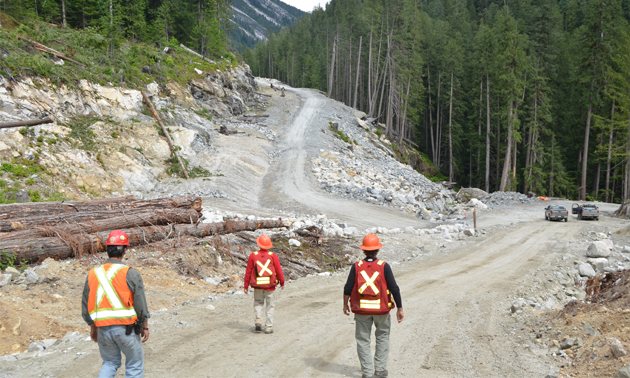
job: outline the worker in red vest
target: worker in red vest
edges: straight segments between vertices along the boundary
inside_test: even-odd
[[[391,324],[390,311],[397,306],[397,319],[399,324],[404,317],[400,292],[392,271],[390,265],[375,257],[382,246],[377,235],[369,234],[364,237],[361,247],[363,249],[366,257],[352,266],[344,290],[344,299],[343,310],[346,315],[355,314],[355,336],[357,343],[357,349],[362,371],[362,378],[377,377],[388,377],[387,365]],[[371,354],[371,337],[372,325],[375,325],[376,350],[373,358]]]
[[[265,328],[264,332],[267,334],[273,333],[274,295],[276,286],[280,284],[282,290],[284,287],[284,278],[278,257],[273,253],[268,251],[273,245],[269,236],[263,234],[257,239],[257,243],[260,248],[258,252],[251,253],[249,257],[244,280],[244,291],[247,295],[249,286],[254,287],[255,332],[262,332],[262,320],[263,310],[265,307]]]
[[[114,378],[121,363],[121,351],[125,356],[125,378],[144,378],[144,360],[142,344],[148,340],[149,336],[148,320],[150,316],[147,305],[142,278],[139,273],[122,262],[129,244],[128,236],[122,230],[114,230],[109,235],[106,242],[107,252],[109,259],[103,264],[89,271],[84,288],[82,300],[82,317],[91,328],[90,336],[93,341],[98,343],[99,349],[103,362],[98,378]]]

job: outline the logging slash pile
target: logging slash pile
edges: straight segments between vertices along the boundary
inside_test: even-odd
[[[47,258],[60,259],[83,256],[105,251],[105,242],[109,232],[115,229],[122,229],[127,233],[131,247],[174,239],[201,238],[229,233],[286,227],[285,223],[281,220],[228,221],[215,223],[200,223],[202,207],[202,198],[194,196],[187,196],[146,200],[138,200],[132,196],[126,197],[80,201],[8,204],[0,206],[0,253],[2,258],[19,264],[28,263],[39,263]]]

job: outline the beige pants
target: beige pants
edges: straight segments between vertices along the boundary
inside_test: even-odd
[[[362,373],[367,376],[371,376],[376,371],[385,371],[387,368],[387,363],[389,351],[389,338],[391,326],[391,319],[390,314],[382,315],[363,315],[355,314],[355,335],[358,355],[361,365]],[[373,324],[376,328],[375,333],[376,345],[374,358],[371,354],[371,334]]]
[[[275,306],[274,301],[274,295],[275,291],[269,291],[261,289],[254,289],[254,298],[255,324],[262,324],[263,310],[265,308],[265,327],[273,327],[273,318]]]

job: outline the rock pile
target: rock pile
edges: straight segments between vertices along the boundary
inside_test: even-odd
[[[361,147],[355,147],[355,152],[347,150],[342,153],[327,151],[323,151],[319,157],[313,160],[313,166],[312,170],[322,188],[329,192],[345,197],[383,206],[394,207],[402,211],[417,215],[427,220],[438,218],[446,209],[446,204],[453,201],[452,193],[442,185],[434,183],[421,174],[413,170],[410,166],[402,164],[378,149],[374,149],[376,156],[367,157]]]
[[[495,208],[504,206],[508,206],[521,203],[527,203],[535,201],[538,201],[538,198],[533,197],[531,198],[524,194],[516,192],[493,192],[482,199],[481,201],[486,204],[490,208]]]

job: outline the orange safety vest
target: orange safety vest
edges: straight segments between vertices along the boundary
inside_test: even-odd
[[[384,273],[384,261],[376,259],[374,262],[368,262],[363,260],[355,263],[355,283],[350,298],[351,311],[356,314],[365,315],[383,315],[387,314],[395,307],[392,296],[388,288]]]
[[[134,304],[133,293],[129,290],[126,279],[129,267],[122,264],[117,264],[107,263],[90,270],[88,277],[88,283],[90,291],[88,302],[88,310],[91,318],[97,327],[116,325],[127,325],[134,324],[137,320],[137,315],[133,306]]]
[[[272,252],[268,252],[268,255],[264,255],[258,252],[255,252],[251,255],[253,260],[255,274],[252,274],[250,280],[250,286],[257,289],[268,289],[277,287],[278,282],[273,261]]]

